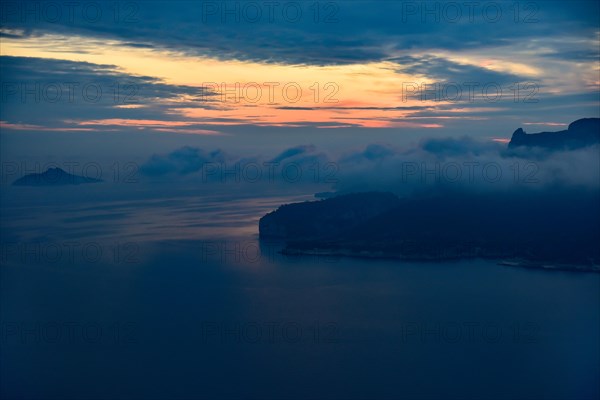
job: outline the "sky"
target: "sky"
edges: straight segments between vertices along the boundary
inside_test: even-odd
[[[65,136],[79,151],[89,147],[93,137],[110,138],[111,146],[142,154],[174,149],[183,144],[234,149],[240,152],[314,144],[326,148],[365,145],[373,142],[396,145],[425,138],[467,135],[505,143],[519,126],[530,132],[565,129],[569,123],[582,117],[600,117],[599,7],[596,1],[474,2],[334,1],[223,1],[7,2],[1,5],[1,124],[5,157],[63,147]]]

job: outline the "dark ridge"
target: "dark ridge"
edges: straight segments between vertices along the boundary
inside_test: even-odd
[[[324,200],[287,205],[263,217],[259,226],[261,238],[279,238],[285,240],[287,254],[314,252],[364,256],[412,259],[440,259],[482,257],[487,258],[519,258],[543,262],[585,264],[600,263],[600,196],[598,191],[578,190],[566,193],[548,191],[499,194],[450,194],[404,199],[398,199],[394,194],[373,192],[351,194]]]
[[[380,214],[396,207],[400,204],[400,200],[392,193],[369,192],[344,195],[330,198],[324,200],[284,205],[261,218],[259,224],[260,238],[276,238],[280,239],[301,238],[317,239],[321,237],[328,237],[337,235],[359,225]]]
[[[522,146],[546,148],[552,150],[571,150],[585,147],[600,143],[600,118],[585,118],[572,122],[569,126],[567,130],[552,132],[544,132],[532,134],[526,134],[522,128],[517,129],[513,134],[508,146],[510,148],[514,148]]]

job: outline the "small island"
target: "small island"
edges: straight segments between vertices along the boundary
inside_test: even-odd
[[[59,167],[49,168],[44,172],[28,174],[18,179],[11,184],[14,186],[53,186],[76,185],[92,183],[99,183],[104,181],[101,179],[91,178],[68,173]]]

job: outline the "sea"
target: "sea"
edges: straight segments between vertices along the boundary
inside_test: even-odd
[[[258,218],[285,203],[315,200],[309,188],[208,186],[204,187],[98,184],[62,187],[4,187],[0,199],[1,268],[0,273],[0,397],[27,399],[194,399],[547,399],[597,399],[600,395],[600,273],[548,271],[498,265],[498,261],[480,259],[422,262],[281,254],[282,243],[258,240]]]

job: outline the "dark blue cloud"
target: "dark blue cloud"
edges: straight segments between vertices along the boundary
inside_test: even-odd
[[[383,160],[388,157],[392,156],[396,153],[396,149],[391,146],[387,144],[368,144],[364,150],[360,151],[347,155],[343,156],[340,160],[340,162],[345,163],[355,163],[368,162],[380,160]]]
[[[202,149],[186,146],[165,155],[152,155],[149,160],[142,165],[140,169],[142,173],[148,176],[159,176],[168,174],[183,175],[187,175],[201,171],[207,163],[223,163],[230,158],[222,150],[215,150],[208,152]]]
[[[5,8],[2,19],[3,25],[9,35],[35,35],[46,33],[78,34],[101,38],[119,39],[134,47],[153,47],[227,59],[251,60],[277,63],[326,65],[385,60],[402,52],[409,54],[414,51],[475,49],[521,44],[535,38],[544,40],[544,47],[553,47],[556,40],[568,35],[583,38],[593,38],[597,31],[598,3],[589,1],[486,2],[473,2],[474,6],[466,6],[467,2],[405,2],[383,1],[374,3],[366,1],[298,2],[278,2],[279,6],[271,12],[266,2],[219,1],[213,2],[174,1],[120,2],[118,12],[104,3],[99,3],[103,14],[97,20],[91,16],[84,17],[81,9],[76,11],[74,19],[67,18],[67,6],[62,7],[63,15],[58,21],[51,21],[49,17],[33,18],[21,17],[13,8]]]
[[[271,162],[276,163],[282,162],[284,160],[289,159],[295,156],[302,155],[307,153],[314,152],[315,147],[310,145],[302,145],[300,146],[293,147],[284,151],[271,160]]]
[[[485,153],[493,152],[494,151],[498,152],[503,146],[499,144],[491,142],[485,142],[477,141],[470,137],[466,136],[461,138],[424,139],[420,144],[420,149],[428,153],[437,155],[441,157],[465,155],[480,156]]]
[[[192,105],[201,108],[210,108],[212,92],[195,87],[166,84],[157,78],[146,76],[136,76],[123,73],[114,65],[28,57],[1,56],[0,61],[2,76],[0,99],[3,111],[3,120],[10,123],[22,122],[51,128],[65,126],[64,120],[135,119],[159,119],[167,121],[177,119],[171,110]],[[186,102],[176,101],[185,96]]]
[[[466,82],[475,82],[481,85],[485,84],[494,83],[501,85],[505,85],[528,80],[527,78],[513,74],[493,71],[489,69],[471,65],[461,64],[442,58],[430,55],[422,56],[404,56],[392,59],[391,60],[399,64],[398,71],[410,74],[423,75],[436,80],[440,83],[448,83],[452,82],[461,85]]]

